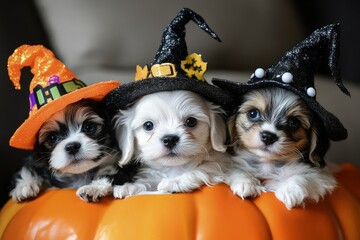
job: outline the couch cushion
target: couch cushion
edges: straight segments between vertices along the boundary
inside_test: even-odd
[[[137,64],[142,65],[152,61],[159,46],[163,31],[167,25],[176,15],[181,8],[188,7],[200,14],[214,31],[219,35],[223,42],[219,43],[210,38],[193,23],[187,24],[187,40],[189,53],[196,52],[202,54],[210,69],[250,69],[260,66],[267,67],[289,47],[296,43],[303,35],[303,29],[291,2],[284,0],[278,0],[278,4],[265,1],[233,1],[227,0],[219,2],[215,0],[203,1],[189,1],[185,7],[182,2],[169,2],[165,0],[157,0],[145,5],[143,1],[126,1],[108,0],[104,1],[72,0],[53,1],[45,0],[36,0],[39,9],[57,53],[69,67],[80,75],[87,70],[87,66],[104,66],[108,68],[129,68],[134,69]],[[248,26],[250,20],[252,28]]]

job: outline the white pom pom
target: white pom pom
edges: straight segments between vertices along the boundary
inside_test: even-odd
[[[285,72],[282,76],[281,78],[284,83],[291,83],[293,80],[293,75],[290,73],[289,72]]]
[[[307,92],[307,95],[311,97],[315,97],[316,93],[316,91],[313,87],[309,87],[306,92]]]
[[[255,76],[258,78],[263,78],[265,76],[265,72],[264,69],[260,68],[257,68],[255,71]]]

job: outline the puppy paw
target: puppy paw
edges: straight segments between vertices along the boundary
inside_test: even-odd
[[[311,201],[315,203],[321,199],[328,193],[332,192],[336,185],[336,181],[334,177],[325,172],[319,171],[314,171],[309,173],[301,175],[295,175],[287,179],[280,181],[270,181],[265,184],[266,188],[270,190],[275,192],[276,197],[285,204],[288,209],[291,209],[298,206],[305,207],[305,201]]]
[[[41,186],[40,184],[36,184],[23,182],[22,183],[18,183],[14,189],[12,191],[11,189],[10,195],[12,198],[14,200],[18,202],[29,200],[29,199],[37,197],[40,192],[41,188]]]
[[[285,204],[286,208],[290,210],[291,209],[297,206],[304,206],[304,202],[307,195],[305,189],[298,185],[283,185],[282,187],[275,191],[275,194],[278,199]]]
[[[172,193],[173,192],[179,192],[180,188],[179,187],[179,181],[177,181],[173,179],[163,179],[158,185],[157,189],[160,191]]]
[[[9,195],[11,196],[14,201],[20,202],[33,198],[37,197],[40,192],[42,189],[42,185],[43,181],[42,178],[25,167],[24,166],[18,174],[18,176],[16,179],[16,185],[14,189],[12,189]]]
[[[147,190],[146,186],[144,184],[138,183],[127,183],[123,185],[115,186],[113,189],[113,194],[115,198],[119,198],[122,199],[127,197],[130,196],[138,195],[138,194]]]
[[[77,189],[76,194],[79,198],[87,202],[98,202],[101,198],[106,196],[110,194],[112,190],[111,182],[107,179],[105,178],[101,178],[103,179],[99,179],[92,181],[90,185],[85,185]]]
[[[76,190],[76,195],[82,200],[88,202],[97,202],[103,197],[107,196],[111,191],[111,189],[109,189],[105,190],[98,187],[89,185],[85,185]]]
[[[243,199],[250,197],[256,197],[260,195],[261,193],[265,191],[264,187],[263,187],[258,179],[254,178],[247,178],[245,179],[240,179],[233,181],[230,185],[230,187],[234,194],[235,194]]]
[[[160,191],[169,193],[182,192],[190,192],[200,187],[202,185],[195,182],[188,182],[179,178],[174,178],[172,179],[163,179],[158,185],[157,189]]]

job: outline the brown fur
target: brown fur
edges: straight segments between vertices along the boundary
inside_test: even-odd
[[[264,124],[269,124],[274,126],[274,132],[277,136],[276,147],[270,146],[272,149],[263,160],[265,161],[280,160],[284,160],[289,161],[302,159],[309,160],[317,166],[322,159],[322,156],[319,156],[316,151],[318,143],[317,130],[310,110],[300,98],[289,91],[278,88],[270,88],[266,89],[259,89],[251,91],[244,95],[242,104],[239,107],[238,111],[228,119],[228,127],[231,144],[235,151],[243,149],[246,149],[253,153],[260,148],[266,146],[259,146],[259,140],[256,140],[263,129]],[[257,108],[261,117],[258,121],[251,121],[247,115],[249,111]],[[300,126],[296,129],[292,129],[286,126],[290,118],[296,118]]]

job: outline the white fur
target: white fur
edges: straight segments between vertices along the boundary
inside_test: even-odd
[[[101,124],[105,121],[93,113],[89,113],[87,108],[79,108],[76,113],[77,125],[73,126],[68,124],[69,131],[66,138],[57,144],[53,151],[52,151],[49,163],[50,167],[58,172],[67,174],[80,174],[103,164],[105,161],[109,161],[109,157],[105,157],[98,161],[93,161],[99,154],[101,146],[83,133],[78,125],[84,122],[87,118],[91,118],[93,122]],[[66,123],[65,119],[64,112],[60,111],[51,116],[47,121],[44,128],[40,129],[39,136],[40,139],[47,131],[53,131],[56,126],[54,122],[58,121]],[[72,142],[79,142],[81,145],[80,151],[74,155],[69,155],[65,150],[65,146]]]
[[[276,197],[285,204],[288,209],[291,209],[297,206],[305,206],[305,200],[317,202],[323,198],[327,194],[333,191],[336,186],[336,180],[327,167],[322,169],[320,168],[312,167],[307,164],[295,161],[289,162],[281,166],[277,166],[273,162],[263,163],[259,165],[250,165],[247,161],[252,158],[248,152],[239,152],[237,157],[234,158],[235,163],[233,169],[228,172],[227,181],[233,192],[242,198],[258,196],[262,191],[266,191],[275,192]],[[263,183],[259,182],[262,178]]]
[[[86,201],[92,202],[96,202],[100,200],[99,199],[108,195],[112,192],[112,184],[110,180],[106,178],[102,178],[94,180],[90,183],[90,184],[82,186],[83,187],[78,188],[76,192],[77,196]]]
[[[166,193],[177,192],[190,192],[204,185],[211,185],[224,180],[224,170],[228,165],[230,161],[223,152],[225,151],[226,127],[221,108],[205,100],[197,94],[187,91],[174,91],[170,92],[161,92],[147,95],[138,100],[130,109],[120,112],[115,118],[115,123],[119,146],[123,153],[119,164],[125,164],[132,160],[140,161],[143,166],[135,177],[135,182],[115,187],[113,191],[116,198],[120,198],[140,194],[145,191],[158,191]],[[168,135],[175,135],[179,137],[179,141],[173,149],[166,148],[160,139]],[[197,119],[197,124],[193,129],[185,126],[186,119],[190,117]],[[151,131],[144,131],[143,124],[147,121],[151,121],[155,128]]]
[[[253,173],[249,171],[251,169],[244,167],[248,164],[241,159],[238,163],[235,158],[233,166],[227,173],[226,178],[226,182],[230,187],[233,193],[244,199],[248,197],[255,197],[261,194],[266,189],[262,185],[259,179]]]
[[[27,168],[23,167],[22,168],[19,173],[21,177],[16,179],[16,186],[15,188],[11,190],[10,195],[14,200],[19,202],[23,200],[24,199],[32,198],[37,196],[41,190],[42,184],[43,179],[35,174],[32,174]]]

